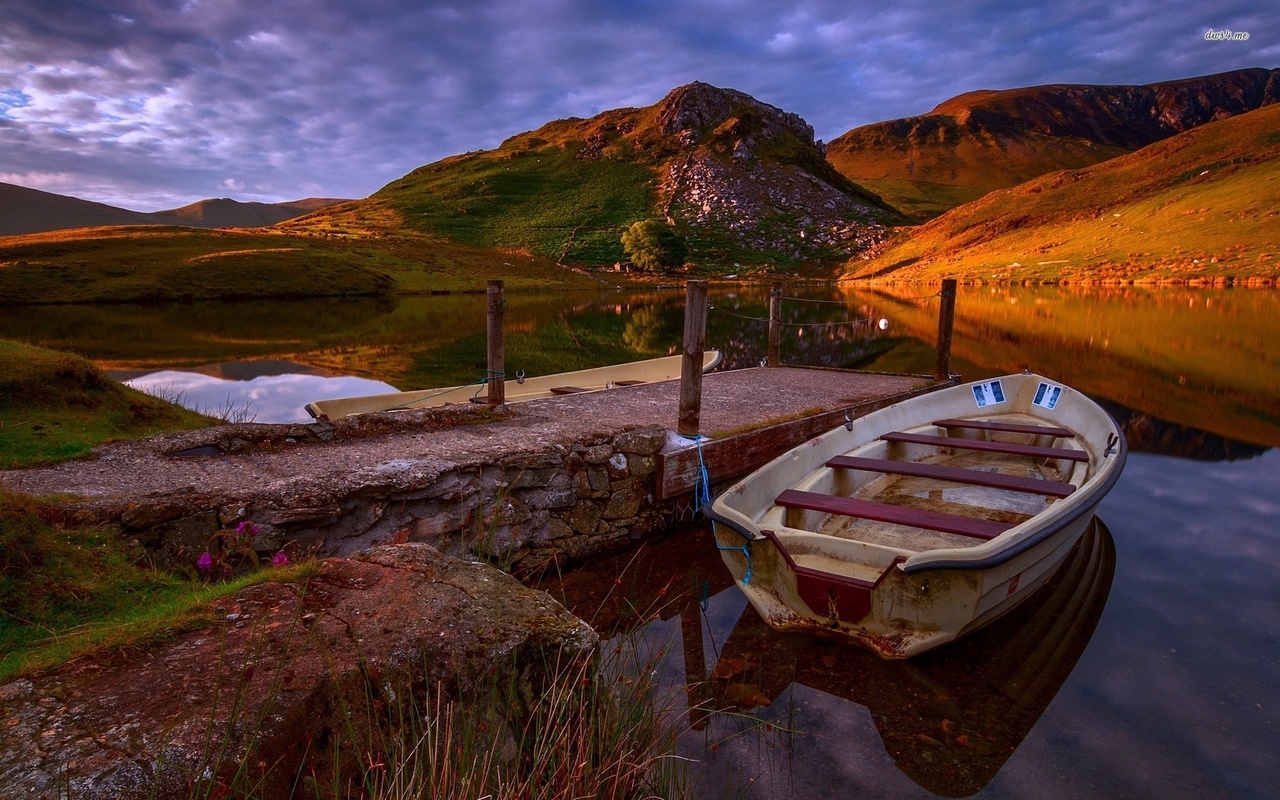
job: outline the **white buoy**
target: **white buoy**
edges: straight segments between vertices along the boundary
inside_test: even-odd
[[[889,326],[889,322],[887,318],[881,318],[878,323],[879,330],[886,330]]]

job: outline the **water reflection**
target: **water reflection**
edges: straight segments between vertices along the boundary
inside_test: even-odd
[[[782,737],[764,748],[743,730],[744,713],[762,711],[760,718],[787,730],[821,732],[823,718],[840,714],[839,704],[849,703],[866,708],[889,758],[904,775],[929,792],[948,797],[972,796],[988,784],[1018,747],[1062,686],[1088,643],[1108,598],[1116,561],[1114,543],[1106,526],[1096,519],[1052,581],[1014,612],[968,638],[908,662],[888,662],[841,642],[771,630],[748,605],[735,619],[712,609],[726,582],[702,556],[719,560],[701,529],[688,532],[700,540],[665,541],[627,558],[627,563],[583,571],[542,586],[593,621],[604,637],[615,637],[639,625],[658,633],[668,621],[669,635],[678,636],[692,733],[686,737],[685,747],[706,757],[705,742],[716,742],[714,759],[705,759],[713,785],[733,785],[732,776],[721,772],[729,761],[731,773],[760,776],[746,796],[772,796],[774,778],[785,776],[786,785],[813,783],[824,787],[826,795],[843,792],[824,762],[866,759],[867,753],[829,741],[832,751],[801,735]],[[659,581],[652,580],[678,560],[685,566]],[[623,589],[607,578],[613,566],[625,579]]]
[[[240,421],[251,421],[261,423],[299,423],[312,421],[304,409],[306,403],[322,399],[397,391],[386,383],[350,376],[333,377],[313,374],[269,373],[241,379],[232,379],[195,372],[164,370],[124,379],[126,385],[204,413]],[[251,365],[258,362],[229,365],[228,372],[251,372]]]
[[[1134,414],[1211,434],[1223,441],[1272,447],[1280,443],[1280,353],[1272,346],[1280,337],[1280,292],[1242,290],[1051,287],[959,287],[951,369],[971,381],[1031,367]],[[483,294],[369,299],[127,306],[13,308],[0,315],[0,337],[75,350],[108,369],[154,371],[192,368],[206,363],[282,359],[328,374],[361,377],[408,389],[468,383],[485,375],[485,300]],[[534,376],[674,353],[681,343],[684,291],[671,290],[507,293],[507,366]],[[933,372],[938,308],[935,294],[921,287],[854,289],[824,285],[797,285],[784,288],[782,358],[785,363],[916,373]],[[767,352],[768,286],[712,288],[707,323],[707,344],[724,352],[726,369],[757,365]],[[890,320],[886,331],[874,323]]]
[[[906,663],[885,662],[867,653],[852,653],[846,645],[799,635],[776,636],[748,606],[730,635],[711,673],[713,706],[746,710],[783,701],[794,683],[867,708],[894,764],[917,785],[943,797],[968,797],[986,786],[1017,748],[1061,687],[1088,643],[1105,604],[1114,574],[1115,548],[1109,530],[1096,519],[1051,583],[1011,614],[972,636]]]

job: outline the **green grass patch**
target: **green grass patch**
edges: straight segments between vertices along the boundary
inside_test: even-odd
[[[651,167],[610,158],[576,159],[577,147],[551,146],[525,151],[511,147],[447,160],[421,168],[383,188],[370,199],[398,214],[408,228],[439,235],[470,246],[522,250],[549,258],[584,263],[605,263],[622,259],[620,236],[624,226],[651,215],[655,204],[654,173]]]
[[[26,467],[85,455],[95,446],[113,440],[144,437],[167,431],[206,427],[218,421],[123,386],[96,369],[90,362],[76,355],[0,339],[0,468]]]
[[[140,562],[141,552],[112,528],[63,526],[61,513],[33,498],[0,490],[0,684],[20,675],[56,667],[76,658],[141,645],[211,621],[214,601],[263,580],[300,580],[311,569],[308,565],[257,571],[229,581],[206,584],[157,570]]]

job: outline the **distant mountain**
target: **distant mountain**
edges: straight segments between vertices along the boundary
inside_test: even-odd
[[[817,258],[837,258],[862,249],[883,234],[885,222],[901,221],[898,215],[831,167],[808,124],[800,118],[734,90],[694,83],[676,89],[654,106],[613,110],[588,119],[562,119],[506,140],[496,149],[459,155],[419,168],[362,201],[323,211],[285,225],[290,230],[339,235],[358,235],[407,229],[475,246],[527,251],[566,263],[599,264],[621,260],[620,234],[627,225],[646,218],[664,219],[687,239],[693,263],[775,265]]]
[[[1280,69],[1246,69],[1214,75],[1136,86],[1053,85],[1000,91],[973,91],[948,100],[926,115],[877,123],[854,129],[827,144],[828,159],[843,175],[876,192],[897,208],[924,220],[995,189],[1007,188],[1058,169],[1079,169],[1122,155],[1202,124],[1250,111],[1280,100]]]
[[[203,200],[177,209],[156,212],[148,216],[167,219],[168,224],[182,224],[200,227],[220,228],[231,227],[262,227],[298,217],[319,209],[347,202],[345,199],[321,198],[308,198],[301,200],[269,204],[257,202],[242,202],[227,198]]]
[[[150,215],[102,204],[0,182],[0,235],[14,235],[63,229],[112,225],[129,225],[156,224]]]
[[[1198,127],[1089,168],[1051,173],[1009,189],[998,190],[900,234],[870,260],[852,260],[847,266],[847,278],[910,282],[936,281],[947,276],[969,281],[1018,281],[1274,283],[1280,275],[1280,102]]]
[[[236,201],[227,198],[201,201],[175,210],[148,213],[136,212],[108,205],[0,182],[0,236],[14,235],[80,228],[125,225],[176,225],[209,228],[232,227],[261,227],[297,217],[318,209],[347,201],[338,199],[314,198],[275,204]]]

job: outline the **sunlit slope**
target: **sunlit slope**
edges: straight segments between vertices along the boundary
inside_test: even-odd
[[[511,288],[589,286],[595,283],[533,256],[500,254],[410,235],[367,237],[291,235],[267,229],[229,231],[157,226],[79,229],[0,238],[0,305],[144,301],[323,297],[386,295],[393,292],[483,290],[488,278],[503,276]]]
[[[1067,383],[1087,394],[1178,425],[1204,430],[1232,440],[1268,446],[1280,446],[1280,354],[1273,345],[1280,334],[1280,298],[1271,290],[1057,286],[961,287],[957,298],[952,361],[976,365],[983,373],[962,375],[969,380],[1028,368]],[[845,288],[857,298],[879,298],[883,304],[899,298],[900,308],[889,312],[892,332],[936,341],[938,303],[918,304],[919,288],[889,286],[871,289],[849,286]]]
[[[935,281],[945,277],[972,280],[1104,282],[1142,281],[1174,282],[1275,280],[1280,268],[1280,103],[1198,128],[1088,169],[1050,174],[1008,190],[997,191],[909,231],[870,260],[849,261],[845,279],[875,279],[883,281]]]
[[[1255,68],[1147,85],[1049,85],[994,91],[986,90],[970,92],[945,101],[928,114],[866,125],[850,131],[827,144],[828,158],[839,171],[918,219],[928,219],[995,189],[1008,188],[1050,172],[1088,167],[1214,120],[1250,111],[1280,99],[1280,70]]]

